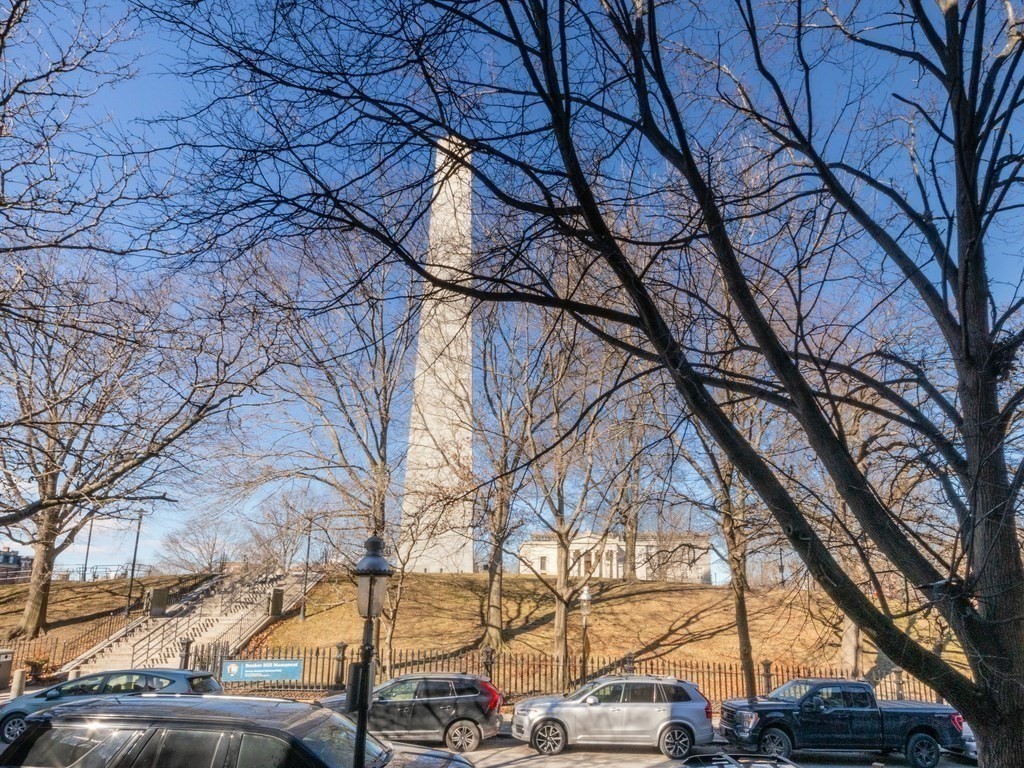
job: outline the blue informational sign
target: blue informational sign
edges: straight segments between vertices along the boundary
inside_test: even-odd
[[[229,660],[222,662],[221,682],[287,681],[298,681],[302,680],[303,663],[301,659],[282,659],[278,660]]]

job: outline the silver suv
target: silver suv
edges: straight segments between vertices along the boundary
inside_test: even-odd
[[[511,733],[517,739],[528,742],[541,754],[556,755],[569,745],[641,745],[658,746],[664,755],[672,759],[686,758],[693,746],[711,744],[713,736],[711,705],[693,683],[668,677],[644,675],[613,675],[596,679],[568,696],[547,696],[528,699],[515,706]]]

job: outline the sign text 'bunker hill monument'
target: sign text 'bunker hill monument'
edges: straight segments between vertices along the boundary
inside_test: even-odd
[[[473,567],[471,475],[472,459],[472,350],[471,301],[465,296],[425,284],[420,314],[401,527],[401,544],[407,572],[472,573]],[[472,176],[469,153],[456,140],[441,141],[436,153],[427,260],[431,272],[444,280],[455,281],[468,279],[472,256]]]

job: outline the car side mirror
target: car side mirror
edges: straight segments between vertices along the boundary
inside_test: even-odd
[[[588,706],[595,706],[600,703],[599,699],[595,695],[591,695],[586,697],[585,702]]]
[[[59,689],[51,689],[45,693],[45,700],[53,700],[57,699],[61,697],[61,693]]]
[[[802,708],[806,711],[810,712],[819,713],[825,710],[824,701],[821,696],[814,696],[805,701]]]

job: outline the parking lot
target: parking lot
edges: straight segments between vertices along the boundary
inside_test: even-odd
[[[542,756],[523,743],[504,736],[485,741],[477,751],[465,755],[478,768],[621,768],[627,764],[630,768],[678,768],[678,762],[667,759],[655,748],[571,748],[555,757]],[[895,754],[882,757],[875,753],[849,753],[845,754],[799,753],[792,760],[802,768],[870,768],[874,764],[881,764],[889,768],[904,768],[908,765],[901,755]],[[950,768],[971,764],[947,757],[940,762],[940,768]],[[716,749],[698,749],[697,752],[712,753],[720,750]]]

